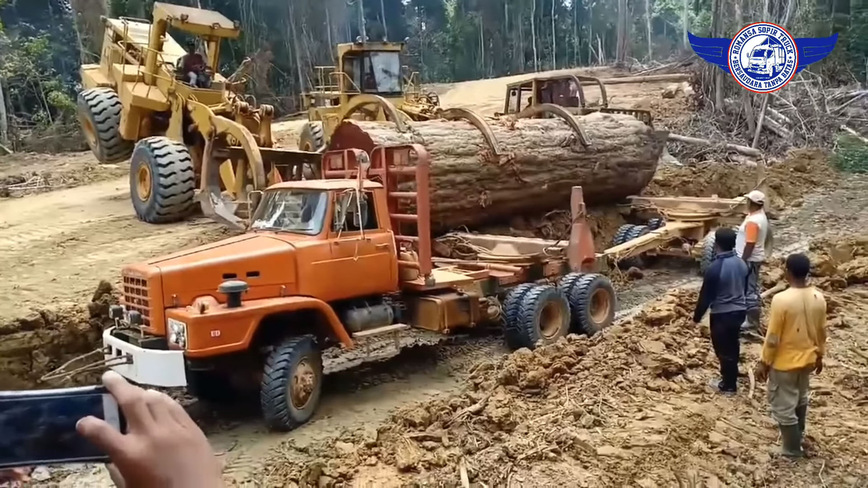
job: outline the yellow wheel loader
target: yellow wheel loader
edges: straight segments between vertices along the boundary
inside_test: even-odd
[[[432,92],[423,92],[416,72],[409,73],[401,63],[400,57],[404,50],[404,42],[373,42],[357,40],[357,42],[338,44],[336,48],[336,66],[318,66],[314,77],[316,81],[313,90],[302,95],[303,108],[308,112],[308,121],[303,128],[299,138],[298,148],[305,151],[322,151],[328,143],[335,128],[346,118],[380,121],[393,120],[393,116],[403,120],[422,121],[441,117],[444,111],[440,108],[438,96]]]
[[[239,24],[214,11],[155,2],[152,22],[131,18],[103,19],[106,28],[100,63],[81,66],[83,90],[78,96],[78,112],[83,132],[96,158],[102,163],[114,163],[130,158],[130,187],[132,203],[139,219],[152,223],[164,223],[182,220],[191,213],[197,200],[206,215],[232,227],[243,228],[260,194],[269,184],[300,177],[320,165],[321,155],[310,152],[273,149],[271,127],[274,111],[270,105],[251,106],[242,94],[244,81],[233,82],[216,73],[222,39],[236,39],[240,34]],[[204,55],[195,51],[195,41],[186,50],[167,32],[170,28],[196,39],[204,48]]]

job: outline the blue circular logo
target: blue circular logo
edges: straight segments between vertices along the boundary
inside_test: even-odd
[[[730,72],[738,83],[748,90],[758,93],[769,93],[781,89],[794,77],[798,64],[798,56],[795,40],[786,29],[772,23],[761,22],[747,25],[731,41],[728,53],[728,63]]]

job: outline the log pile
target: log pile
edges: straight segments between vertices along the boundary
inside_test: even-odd
[[[591,144],[586,149],[565,121],[556,118],[515,120],[509,117],[487,120],[500,147],[500,156],[494,157],[480,130],[468,122],[439,120],[413,123],[405,133],[398,132],[393,124],[385,122],[344,121],[331,138],[331,149],[357,148],[370,151],[373,147],[414,143],[423,144],[431,155],[431,219],[434,230],[446,230],[461,226],[475,227],[489,223],[506,220],[515,215],[569,208],[571,186],[582,185],[587,204],[612,203],[639,192],[651,181],[666,143],[667,132],[654,130],[629,115],[595,113],[575,118]]]

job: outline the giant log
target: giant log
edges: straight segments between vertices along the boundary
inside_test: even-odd
[[[477,127],[464,120],[436,120],[410,123],[402,133],[390,122],[346,120],[337,128],[330,141],[330,149],[358,148],[370,152],[374,147],[415,143],[423,145],[431,156],[430,186],[432,227],[436,230],[446,230],[462,226],[475,227],[508,219],[517,214],[541,213],[556,209],[569,209],[571,186],[582,185],[586,204],[612,203],[639,192],[652,180],[669,133],[655,130],[629,115],[600,113],[572,117],[583,130],[588,146],[581,145],[580,136],[561,118],[519,119],[508,117],[485,119],[500,149],[496,155]]]

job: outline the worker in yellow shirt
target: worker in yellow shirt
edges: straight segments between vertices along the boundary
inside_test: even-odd
[[[782,453],[789,457],[802,457],[801,441],[805,432],[810,374],[814,372],[819,374],[822,370],[826,339],[826,302],[821,292],[807,283],[810,266],[810,260],[805,254],[791,254],[786,260],[786,278],[789,284],[789,289],[776,295],[772,300],[768,327],[763,346],[761,360],[756,369],[756,376],[761,382],[768,378],[768,394],[772,415],[779,425],[782,438]]]

